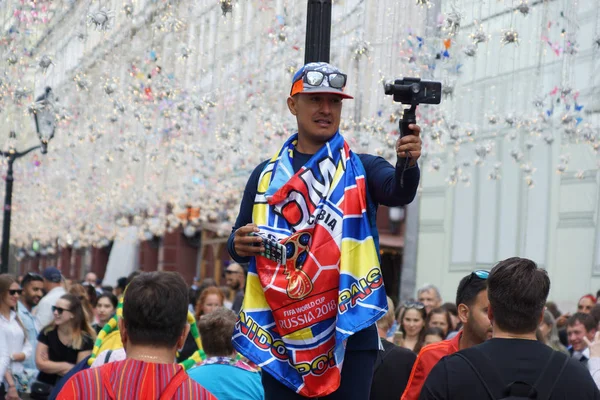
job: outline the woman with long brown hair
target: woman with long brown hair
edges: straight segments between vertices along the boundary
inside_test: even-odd
[[[94,323],[94,307],[89,298],[89,295],[85,287],[81,284],[75,283],[70,286],[68,293],[78,297],[82,304],[87,322],[91,325]]]
[[[26,330],[19,318],[17,312],[17,308],[18,300],[22,290],[16,278],[8,274],[2,274],[0,277],[0,332],[4,339],[3,344],[0,349],[4,359],[0,361],[0,384],[4,384],[0,390],[0,398],[5,398],[8,400],[19,399],[19,393],[23,393],[28,391],[28,386],[33,377],[31,372],[27,371],[24,367],[24,361],[32,355],[32,347],[27,338]]]
[[[79,362],[91,354],[95,337],[95,332],[87,321],[82,303],[76,295],[66,294],[59,298],[52,308],[54,318],[53,322],[43,329],[38,338],[38,343],[36,351],[36,363],[40,371],[37,380],[42,383],[53,387],[59,378],[67,373]]]
[[[404,305],[404,310],[399,321],[401,322],[399,331],[402,333],[403,338],[401,346],[406,348],[418,354],[423,345],[425,337],[424,334],[426,326],[426,313],[424,304],[419,302],[409,302]]]

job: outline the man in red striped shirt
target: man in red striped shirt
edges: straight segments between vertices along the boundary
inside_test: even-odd
[[[126,360],[109,363],[97,368],[91,368],[80,372],[69,379],[57,397],[58,400],[73,400],[77,399],[96,400],[165,400],[169,399],[180,400],[196,399],[203,400],[216,400],[214,396],[201,386],[189,378],[183,367],[175,363],[177,349],[182,347],[190,329],[186,321],[188,309],[187,288],[181,276],[172,272],[152,272],[140,274],[128,285],[123,302],[123,316],[119,321],[119,330],[127,356]]]
[[[478,270],[463,278],[458,287],[456,301],[459,318],[463,324],[463,328],[454,338],[426,346],[420,352],[413,366],[408,384],[400,400],[417,400],[427,377],[433,368],[443,357],[482,343],[486,340],[491,338],[492,328],[487,313],[489,304],[486,281],[489,274],[488,271]]]

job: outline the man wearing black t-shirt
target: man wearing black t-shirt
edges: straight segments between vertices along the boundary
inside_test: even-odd
[[[554,351],[549,347],[536,340],[536,329],[543,318],[544,308],[551,284],[546,271],[539,269],[533,261],[514,257],[503,261],[492,269],[488,279],[488,295],[490,303],[488,315],[493,327],[493,338],[482,344],[444,358],[434,367],[426,381],[420,396],[420,400],[467,399],[497,399],[512,395],[527,398],[537,392],[537,399],[575,399],[579,400],[600,399],[600,393],[586,368],[576,361]]]

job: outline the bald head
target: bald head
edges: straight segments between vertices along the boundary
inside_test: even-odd
[[[245,287],[245,273],[244,269],[241,265],[236,263],[232,263],[227,267],[225,271],[226,277],[226,281],[227,285],[231,287],[233,290],[237,291]]]
[[[85,282],[90,285],[93,286],[97,285],[96,284],[97,276],[95,273],[91,272],[90,272],[86,274],[85,278]]]

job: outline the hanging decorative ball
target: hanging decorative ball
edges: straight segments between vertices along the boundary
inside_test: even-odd
[[[578,53],[579,49],[576,41],[567,41],[567,43],[564,50],[564,53],[570,55],[575,55]]]
[[[127,17],[129,18],[133,16],[134,8],[133,9],[133,4],[129,3],[123,6],[123,10],[126,16]]]
[[[496,116],[494,115],[492,115],[488,117],[488,121],[490,125],[494,125],[497,124],[498,120]]]
[[[94,26],[97,30],[102,31],[107,31],[111,26],[111,22],[114,15],[114,12],[103,7],[101,9],[89,14],[88,17],[88,23]]]
[[[598,47],[596,48],[600,49],[600,35],[597,35],[594,39],[594,44]]]
[[[487,42],[488,38],[487,34],[481,29],[476,32],[472,34],[471,35],[471,40],[472,38],[474,44],[484,43]]]
[[[82,42],[86,40],[88,36],[85,31],[80,31],[76,33],[75,36],[78,40],[82,41]]]
[[[532,176],[530,175],[526,175],[524,179],[528,187],[531,188],[534,186],[534,181]]]
[[[45,73],[52,64],[53,66],[53,62],[52,60],[49,56],[45,55],[43,56],[42,56],[38,64],[39,66],[42,70]]]
[[[560,173],[564,173],[567,169],[567,164],[563,162],[562,162],[557,165],[557,172]]]
[[[510,29],[503,32],[502,40],[501,41],[503,45],[509,44],[513,43],[518,45],[518,33],[514,29]]]
[[[523,159],[524,155],[523,154],[520,150],[516,149],[512,149],[510,153],[511,157],[517,162],[519,162]]]
[[[574,117],[569,113],[565,113],[561,119],[562,123],[566,125],[567,125],[574,121]]]
[[[117,100],[114,100],[113,104],[116,111],[120,111],[118,112],[123,113],[125,112],[125,107],[123,103]]]
[[[500,171],[501,167],[501,163],[495,163],[492,170],[488,176],[489,179],[492,180],[500,180],[501,178]]]
[[[554,142],[554,138],[551,134],[547,134],[545,135],[544,135],[543,139],[546,143],[546,144],[550,145]]]
[[[108,83],[104,86],[105,93],[108,95],[111,95],[116,91],[117,87],[116,83],[112,82]]]
[[[183,231],[184,235],[189,238],[191,238],[195,235],[197,231],[195,227],[195,226],[190,223],[188,223],[185,227]]]
[[[469,57],[474,57],[476,54],[477,50],[477,46],[473,44],[472,44],[465,46],[465,48],[463,50],[464,54]]]
[[[416,5],[421,6],[426,6],[430,7],[431,5],[429,0],[416,0]]]
[[[223,15],[224,16],[226,16],[228,13],[232,13],[233,7],[232,0],[220,0],[220,4]]]
[[[357,60],[358,60],[364,56],[368,56],[370,50],[370,46],[369,43],[363,40],[360,40],[352,45],[351,50],[353,54],[353,58]]]
[[[13,52],[12,51],[7,55],[6,60],[9,65],[14,65],[18,63],[19,59],[17,55]]]
[[[78,89],[83,90],[88,90],[90,85],[89,81],[86,79],[85,78],[85,77],[78,74],[74,77],[74,81],[76,82]]]
[[[193,52],[192,49],[184,45],[182,46],[181,47],[179,53],[179,58],[183,59],[184,60],[188,59]]]
[[[451,36],[452,36],[459,32],[462,16],[456,9],[452,9],[454,10],[448,14],[445,21],[446,23],[446,30],[448,30]]]
[[[516,119],[514,116],[509,114],[509,115],[506,116],[505,119],[506,124],[511,127],[515,125]]]
[[[526,1],[523,1],[516,7],[516,11],[520,12],[521,14],[525,16],[529,14],[530,10],[530,7]]]
[[[288,60],[286,64],[285,68],[288,73],[293,75],[298,69],[297,62],[294,60]]]
[[[537,96],[533,101],[533,103],[534,107],[539,108],[543,108],[544,106],[544,97],[540,96]]]
[[[453,97],[454,89],[454,85],[450,83],[445,83],[442,87],[442,94],[447,97]]]

